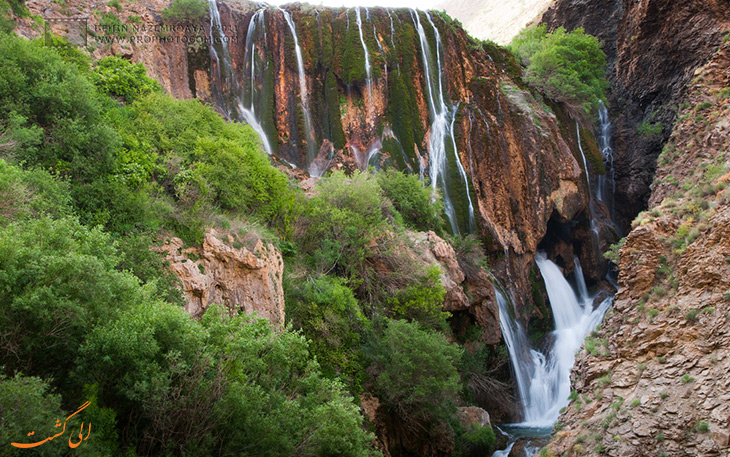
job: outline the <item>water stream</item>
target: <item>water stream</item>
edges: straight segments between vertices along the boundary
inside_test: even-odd
[[[442,82],[441,45],[440,35],[429,14],[424,13],[433,29],[436,45],[436,78],[432,77],[432,70],[433,60],[425,31],[420,20],[420,14],[413,9],[411,13],[417,31],[419,35],[424,76],[428,97],[429,109],[431,121],[428,144],[429,160],[429,171],[433,190],[440,188],[446,213],[452,232],[459,235],[462,231],[460,227],[456,209],[449,187],[449,158],[447,152],[447,139],[449,139],[453,150],[453,155],[460,178],[464,182],[466,191],[466,201],[468,208],[468,231],[473,230],[474,222],[474,210],[468,185],[468,180],[457,150],[453,129],[457,106],[449,107],[445,101]]]
[[[372,87],[371,68],[369,56],[369,52],[364,38],[362,27],[362,20],[361,16],[360,7],[355,7],[356,15],[356,19],[360,40],[363,48],[364,56],[364,60],[366,75],[366,88],[368,95],[368,100],[365,102],[369,105],[371,104],[372,96]]]
[[[238,110],[242,118],[254,129],[261,139],[264,148],[267,154],[272,155],[273,151],[271,144],[265,132],[260,118],[257,114],[256,103],[256,76],[262,74],[262,69],[256,67],[256,45],[257,33],[261,33],[265,35],[265,10],[263,7],[253,15],[250,21],[246,37],[244,62],[249,68],[249,73],[250,84],[248,96],[250,102],[246,103],[242,99],[238,105]]]
[[[607,205],[612,220],[615,221],[615,176],[613,150],[611,146],[611,124],[607,108],[603,101],[599,101],[599,132],[600,146],[604,161],[605,169],[605,174],[598,177],[597,199],[603,202]]]
[[[313,163],[315,156],[315,141],[313,135],[311,116],[309,109],[308,92],[302,53],[297,34],[295,25],[289,12],[281,8],[278,9],[283,13],[285,19],[292,34],[294,43],[298,69],[298,76],[299,82],[301,103],[304,116],[304,125],[308,150],[307,161],[308,166]],[[315,170],[310,170],[310,174],[317,177],[319,173],[311,173]]]
[[[501,286],[495,285],[500,315],[500,324],[515,374],[523,415],[523,422],[509,425],[513,429],[528,429],[531,436],[548,433],[559,416],[562,408],[568,405],[570,390],[570,373],[575,361],[575,355],[582,345],[585,338],[601,321],[612,302],[612,297],[607,298],[598,304],[594,304],[595,297],[588,293],[579,261],[575,257],[574,286],[569,283],[558,266],[547,258],[545,253],[540,252],[534,258],[544,280],[554,318],[554,330],[547,339],[550,343],[546,348],[540,349],[532,346],[526,333],[517,319],[514,307]],[[510,445],[519,437],[512,432]],[[507,455],[502,450],[494,456]]]

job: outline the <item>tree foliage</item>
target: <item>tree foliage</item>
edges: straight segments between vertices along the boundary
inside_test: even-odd
[[[551,99],[564,103],[573,116],[582,119],[589,119],[596,111],[599,100],[605,99],[605,91],[608,85],[605,77],[606,57],[597,38],[587,34],[580,27],[569,33],[562,27],[548,34],[545,24],[537,27],[524,30],[511,42],[510,48],[526,67],[525,74],[526,81]]]
[[[100,91],[123,98],[125,101],[130,102],[141,96],[154,92],[160,92],[161,88],[156,81],[146,76],[146,71],[143,65],[140,63],[133,64],[127,60],[114,56],[108,56],[96,62],[94,68],[91,79],[92,81]]]
[[[389,323],[378,346],[379,362],[382,371],[377,378],[376,385],[387,405],[404,420],[427,423],[433,419],[447,417],[455,411],[455,403],[459,389],[459,375],[455,366],[461,356],[461,349],[454,345],[450,345],[443,334],[421,328],[419,324],[400,320],[394,320]]]

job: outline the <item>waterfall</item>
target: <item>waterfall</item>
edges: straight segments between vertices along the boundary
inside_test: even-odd
[[[395,35],[393,18],[391,13],[390,8],[386,8],[388,15],[390,23],[391,40],[391,44],[393,48],[395,48],[395,44],[394,37]]]
[[[589,195],[591,190],[590,178],[585,155],[582,147],[580,131],[578,122],[576,121],[577,142],[583,161],[584,169],[588,186]]]
[[[516,317],[513,302],[509,299],[509,295],[495,280],[495,291],[499,310],[500,322],[500,327],[509,352],[510,358],[517,383],[522,410],[526,411],[528,406],[529,398],[529,388],[534,369],[532,365],[531,348],[526,333],[520,324]]]
[[[524,414],[524,421],[520,426],[531,427],[551,427],[558,417],[561,409],[567,405],[570,392],[570,373],[575,360],[575,355],[582,345],[585,338],[601,321],[605,313],[612,303],[612,297],[604,300],[594,309],[594,297],[588,294],[579,261],[575,259],[575,272],[577,293],[564,277],[559,267],[549,260],[544,253],[540,252],[534,257],[545,283],[554,318],[555,329],[552,333],[553,343],[544,353],[532,347],[524,331],[515,316],[514,309],[501,288],[495,285],[500,316],[500,324],[514,370]]]
[[[459,157],[455,138],[454,127],[458,105],[455,105],[451,114],[451,118],[450,129],[449,129],[454,155],[458,170],[460,174],[465,187],[465,193],[467,198],[468,204],[469,228],[470,234],[476,230],[475,221],[474,210],[469,189],[469,180]]]
[[[297,34],[295,25],[290,14],[285,9],[278,8],[283,14],[293,37],[298,68],[298,75],[302,108],[304,115],[304,127],[306,131],[307,138],[306,138],[308,150],[307,165],[313,162],[315,155],[315,142],[313,134],[311,116],[309,110],[308,93],[302,53]]]
[[[249,66],[250,90],[250,99],[247,107],[245,101],[241,100],[238,105],[238,110],[240,115],[254,129],[261,139],[264,148],[267,154],[272,155],[273,151],[272,147],[262,125],[260,117],[257,114],[255,105],[256,75],[263,73],[261,68],[257,73],[256,62],[256,35],[259,26],[265,29],[264,14],[265,10],[263,7],[253,15],[250,21],[246,37],[244,63]]]
[[[612,220],[615,220],[614,214],[615,176],[613,150],[611,146],[611,125],[607,108],[603,101],[599,101],[599,117],[600,145],[606,170],[606,174],[598,177],[599,181],[597,195],[597,199],[607,204]],[[607,192],[609,196],[607,200],[606,197]]]
[[[208,0],[210,17],[210,43],[220,42],[221,50],[221,57],[213,44],[209,47],[212,60],[214,60],[218,78],[224,85],[223,92],[227,90],[237,94],[238,90],[237,82],[234,74],[232,61],[228,46],[228,39],[224,33],[216,0]],[[230,118],[231,113],[230,109],[227,114]],[[217,33],[217,37],[213,36]]]
[[[453,130],[456,110],[449,108],[444,100],[442,79],[441,44],[440,35],[429,14],[425,13],[427,18],[433,29],[436,43],[436,81],[431,77],[431,54],[425,32],[420,20],[420,14],[414,10],[410,10],[419,35],[424,72],[424,77],[427,88],[428,99],[431,122],[428,147],[429,157],[429,169],[433,190],[440,186],[443,197],[445,211],[453,233],[457,234],[461,233],[455,207],[448,188],[449,180],[447,175],[449,168],[446,139],[450,136],[458,171],[465,184],[469,215],[469,228],[472,229],[474,222],[474,210],[469,191],[468,182],[456,146]]]
[[[357,22],[360,40],[363,48],[365,65],[366,77],[366,86],[368,94],[368,103],[369,105],[372,98],[371,73],[371,68],[369,58],[369,54],[367,46],[365,42],[363,33],[362,28],[362,21],[361,16],[360,7],[356,7],[356,20]]]
[[[212,59],[215,63],[218,78],[223,84],[222,92],[223,98],[220,102],[221,107],[225,108],[228,117],[232,119],[234,109],[238,112],[239,118],[245,120],[255,131],[259,136],[266,153],[271,155],[273,151],[271,144],[256,113],[254,102],[255,65],[254,46],[254,34],[259,23],[263,24],[263,8],[255,13],[251,20],[247,34],[246,49],[246,63],[250,55],[251,95],[250,105],[245,106],[242,92],[236,77],[228,44],[228,38],[224,33],[216,0],[208,0],[210,17],[210,42],[213,43],[220,42],[220,54],[213,44],[209,47]],[[217,34],[215,40],[213,34]]]

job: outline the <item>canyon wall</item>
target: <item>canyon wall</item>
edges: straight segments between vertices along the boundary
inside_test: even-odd
[[[631,230],[618,254],[620,292],[600,329],[587,341],[572,375],[574,390],[571,403],[559,421],[545,455],[589,455],[636,456],[643,455],[702,456],[727,455],[730,448],[730,416],[727,384],[730,283],[729,209],[730,151],[730,6],[727,2],[662,1],[658,0],[622,1],[561,0],[543,18],[551,28],[580,26],[600,36],[610,57],[611,113],[616,126],[617,205],[625,228],[632,219]]]
[[[617,221],[625,231],[633,219],[647,205],[657,160],[676,120],[680,101],[697,68],[707,62],[721,43],[729,25],[730,3],[721,1],[663,0],[557,0],[541,19],[550,31],[560,26],[570,30],[580,27],[603,41],[608,60],[608,78],[611,86],[608,103],[614,127],[614,162],[617,179],[616,188]]]
[[[649,454],[679,456],[727,456],[730,449],[730,386],[727,375],[730,365],[730,313],[730,192],[727,188],[730,176],[730,44],[727,40],[708,63],[696,71],[682,98],[675,128],[659,158],[648,210],[640,214],[620,251],[619,292],[612,310],[601,327],[586,344],[572,375],[574,388],[573,401],[561,418],[547,455],[589,455],[636,456]]]

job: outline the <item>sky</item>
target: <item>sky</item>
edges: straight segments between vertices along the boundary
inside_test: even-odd
[[[392,7],[404,7],[424,9],[432,9],[443,0],[305,0],[307,4],[318,5],[333,7],[339,7],[343,6],[348,7],[360,6],[367,7],[381,6]],[[282,5],[287,3],[291,3],[295,0],[272,0],[265,2],[274,5]]]

